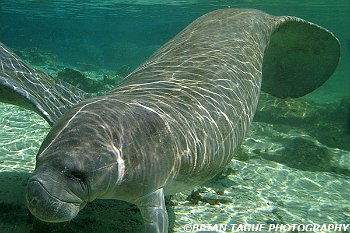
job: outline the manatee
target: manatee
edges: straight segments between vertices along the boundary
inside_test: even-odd
[[[137,205],[143,217],[147,232],[168,232],[168,218],[163,196],[190,189],[214,177],[230,162],[245,136],[254,115],[261,90],[282,98],[303,96],[322,85],[333,73],[339,60],[340,48],[338,40],[328,30],[299,18],[287,16],[272,16],[255,9],[221,9],[201,16],[153,54],[150,58],[129,75],[106,95],[93,97],[66,83],[57,80],[27,65],[8,48],[1,44],[1,70],[0,74],[1,100],[31,109],[42,115],[52,126],[36,157],[36,166],[26,188],[27,205],[31,213],[43,221],[52,222],[68,221],[74,218],[86,203],[98,198],[123,200]]]

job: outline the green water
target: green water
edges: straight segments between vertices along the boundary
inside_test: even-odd
[[[244,1],[133,1],[30,1],[5,1],[0,1],[0,41],[14,49],[18,54],[33,65],[54,75],[67,66],[77,69],[93,79],[100,80],[105,76],[125,76],[163,44],[198,16],[215,9],[226,7],[241,7],[258,8],[275,15],[293,15],[312,21],[334,32],[341,42],[342,56],[336,72],[320,89],[298,100],[278,100],[264,94],[261,99],[254,122],[243,144],[237,159],[232,161],[223,172],[211,181],[196,189],[195,193],[180,193],[170,198],[168,202],[171,230],[175,232],[184,232],[185,224],[242,224],[246,223],[257,224],[279,223],[284,224],[350,224],[350,99],[350,35],[350,2],[346,0],[332,1]],[[0,103],[0,233],[16,232],[140,232],[142,228],[142,219],[136,207],[127,203],[116,201],[97,201],[90,204],[70,223],[50,224],[43,223],[31,216],[24,205],[24,188],[28,177],[34,168],[36,152],[50,128],[44,120],[31,111]]]

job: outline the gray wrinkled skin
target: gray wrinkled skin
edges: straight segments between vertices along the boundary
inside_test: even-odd
[[[7,47],[4,44],[0,43],[0,101],[20,106],[36,112],[47,120],[47,122],[51,125],[70,108],[88,96],[85,92],[69,84],[53,78],[47,74],[36,69],[27,64],[23,61]]]
[[[236,149],[241,143],[252,120],[257,104],[262,80],[263,58],[273,33],[280,31],[286,41],[281,48],[280,38],[276,37],[276,43],[270,44],[270,57],[280,56],[279,51],[287,51],[290,43],[302,44],[294,39],[300,33],[308,33],[314,35],[315,44],[328,45],[324,57],[327,70],[323,79],[317,80],[311,86],[295,85],[299,90],[298,97],[318,87],[332,74],[338,61],[339,51],[338,43],[331,33],[315,25],[294,17],[274,17],[257,10],[227,9],[212,12],[197,19],[174,38],[161,48],[149,59],[131,74],[117,87],[107,95],[83,100],[65,113],[55,124],[39,150],[35,171],[28,184],[27,191],[28,207],[33,214],[42,220],[54,222],[71,220],[87,202],[99,198],[109,198],[127,201],[138,205],[144,218],[148,232],[167,232],[168,221],[164,201],[164,195],[171,194],[193,187],[211,178],[223,169],[232,158]],[[296,69],[298,60],[310,60],[309,56],[316,54],[317,46],[308,50],[297,59],[293,59],[293,49],[286,58],[288,65],[280,64],[278,69],[289,74]],[[279,73],[273,74],[273,59],[268,59],[268,64],[264,64],[268,73],[274,75],[266,78],[270,83],[279,82],[283,87],[283,82],[274,80],[281,77]],[[283,91],[266,85],[266,89],[283,97],[289,96]],[[293,37],[283,31],[293,31]],[[303,61],[303,65],[315,65]]]

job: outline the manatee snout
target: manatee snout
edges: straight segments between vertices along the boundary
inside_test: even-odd
[[[61,222],[68,221],[74,218],[78,214],[79,210],[85,206],[85,203],[78,199],[74,200],[63,200],[58,197],[52,195],[48,190],[40,181],[34,179],[30,179],[27,185],[26,192],[26,200],[28,208],[32,214],[38,218],[43,221],[50,222]]]

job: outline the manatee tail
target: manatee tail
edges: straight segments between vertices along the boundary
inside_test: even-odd
[[[290,97],[296,98],[304,95],[312,91],[322,85],[334,72],[339,60],[340,54],[340,44],[336,37],[329,31],[317,25],[295,17],[285,16],[283,17],[273,17],[274,24],[274,30],[271,36],[269,45],[265,51],[263,63],[262,76],[262,90],[277,97],[283,98]]]
[[[51,125],[71,107],[83,99],[87,97],[87,93],[69,84],[54,78],[28,65],[16,55],[7,47],[0,42],[0,101],[16,105],[35,111],[46,119]]]

